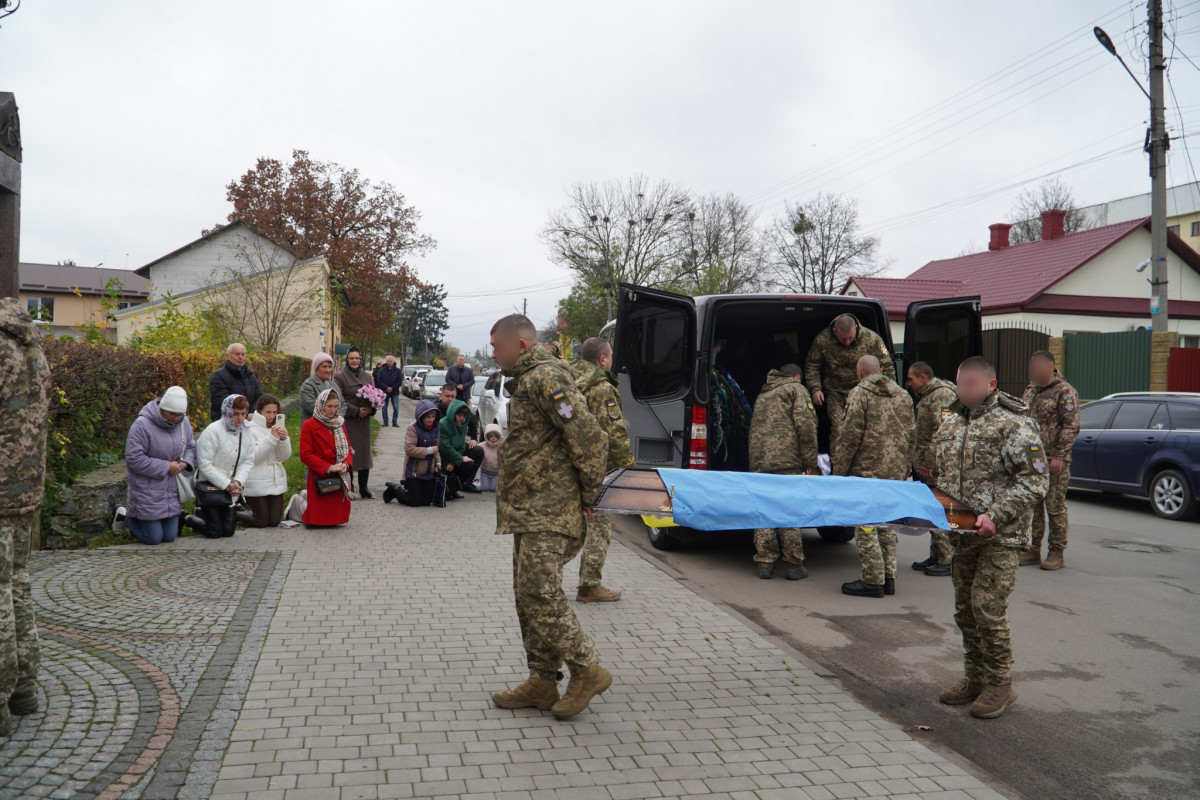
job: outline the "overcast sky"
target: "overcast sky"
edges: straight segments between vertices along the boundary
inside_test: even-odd
[[[931,260],[986,246],[988,224],[1003,221],[1021,182],[1061,169],[1082,205],[1149,191],[1146,160],[1140,149],[1148,113],[1145,97],[1090,33],[1099,21],[1144,80],[1144,2],[1012,0],[1004,5],[955,2],[620,2],[207,2],[27,0],[0,25],[0,88],[17,93],[24,141],[21,260],[136,268],[190,241],[230,211],[223,186],[265,155],[287,160],[293,147],[395,185],[422,214],[421,229],[438,240],[437,249],[413,262],[424,280],[445,283],[450,293],[450,342],[469,351],[484,346],[491,321],[527,303],[539,325],[551,320],[570,275],[550,263],[538,232],[571,183],[646,174],[708,192],[732,192],[753,203],[764,221],[822,189],[857,197],[865,230],[879,233],[894,275],[905,275]],[[1195,157],[1200,163],[1200,69],[1176,53],[1169,72]],[[1179,50],[1200,65],[1200,0],[1167,2]],[[1190,180],[1183,141],[1170,150],[1171,185]],[[1170,93],[1167,118],[1174,137],[1182,134]]]

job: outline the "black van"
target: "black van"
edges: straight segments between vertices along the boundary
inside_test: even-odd
[[[903,382],[904,362],[929,361],[939,377],[952,378],[960,361],[982,352],[982,329],[979,297],[943,299],[912,303],[907,310],[903,354],[894,350],[885,307],[879,300],[854,296],[778,294],[733,294],[692,297],[621,283],[616,318],[602,333],[614,346],[614,371],[618,379],[635,460],[641,467],[738,470],[748,469],[747,441],[750,411],[769,370],[791,361],[803,365],[813,338],[839,314],[849,313],[883,338],[897,365],[897,375]],[[668,550],[698,532],[680,528],[647,528],[652,545]],[[829,425],[823,407],[818,407],[820,451],[827,452]],[[829,541],[848,541],[853,531],[836,528],[819,531]]]

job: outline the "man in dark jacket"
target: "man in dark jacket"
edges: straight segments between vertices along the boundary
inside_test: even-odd
[[[238,394],[247,398],[251,409],[255,408],[257,402],[263,393],[257,378],[247,365],[247,350],[240,342],[228,345],[226,362],[210,376],[210,421],[221,420],[221,407],[225,398],[233,394]]]
[[[386,397],[382,412],[383,416],[382,421],[383,426],[388,426],[388,409],[392,409],[392,427],[399,427],[398,414],[398,402],[400,390],[403,380],[403,372],[396,364],[394,356],[388,355],[383,366],[380,367],[375,376],[375,386],[385,393]]]
[[[466,359],[464,355],[459,355],[456,364],[447,370],[446,383],[456,388],[456,398],[468,403],[475,380],[472,369],[466,365]]]

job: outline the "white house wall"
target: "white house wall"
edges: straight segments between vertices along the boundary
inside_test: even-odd
[[[237,252],[255,246],[255,240],[270,241],[242,226],[235,226],[155,264],[150,269],[149,279],[153,298],[163,297],[169,292],[176,295],[208,285],[212,276],[236,266]]]

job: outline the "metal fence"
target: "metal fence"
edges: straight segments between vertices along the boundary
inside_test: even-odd
[[[1065,357],[1060,369],[1084,401],[1095,399],[1114,392],[1147,391],[1150,386],[1151,346],[1152,336],[1148,329],[1122,332],[1069,334],[1064,337]]]
[[[1192,348],[1174,347],[1169,350],[1167,373],[1167,390],[1175,392],[1200,392],[1200,349]]]
[[[996,366],[999,389],[1017,397],[1021,396],[1028,383],[1028,359],[1035,351],[1049,349],[1050,329],[1035,325],[1027,327],[1010,327],[1000,323],[984,326],[983,335],[983,355]]]

